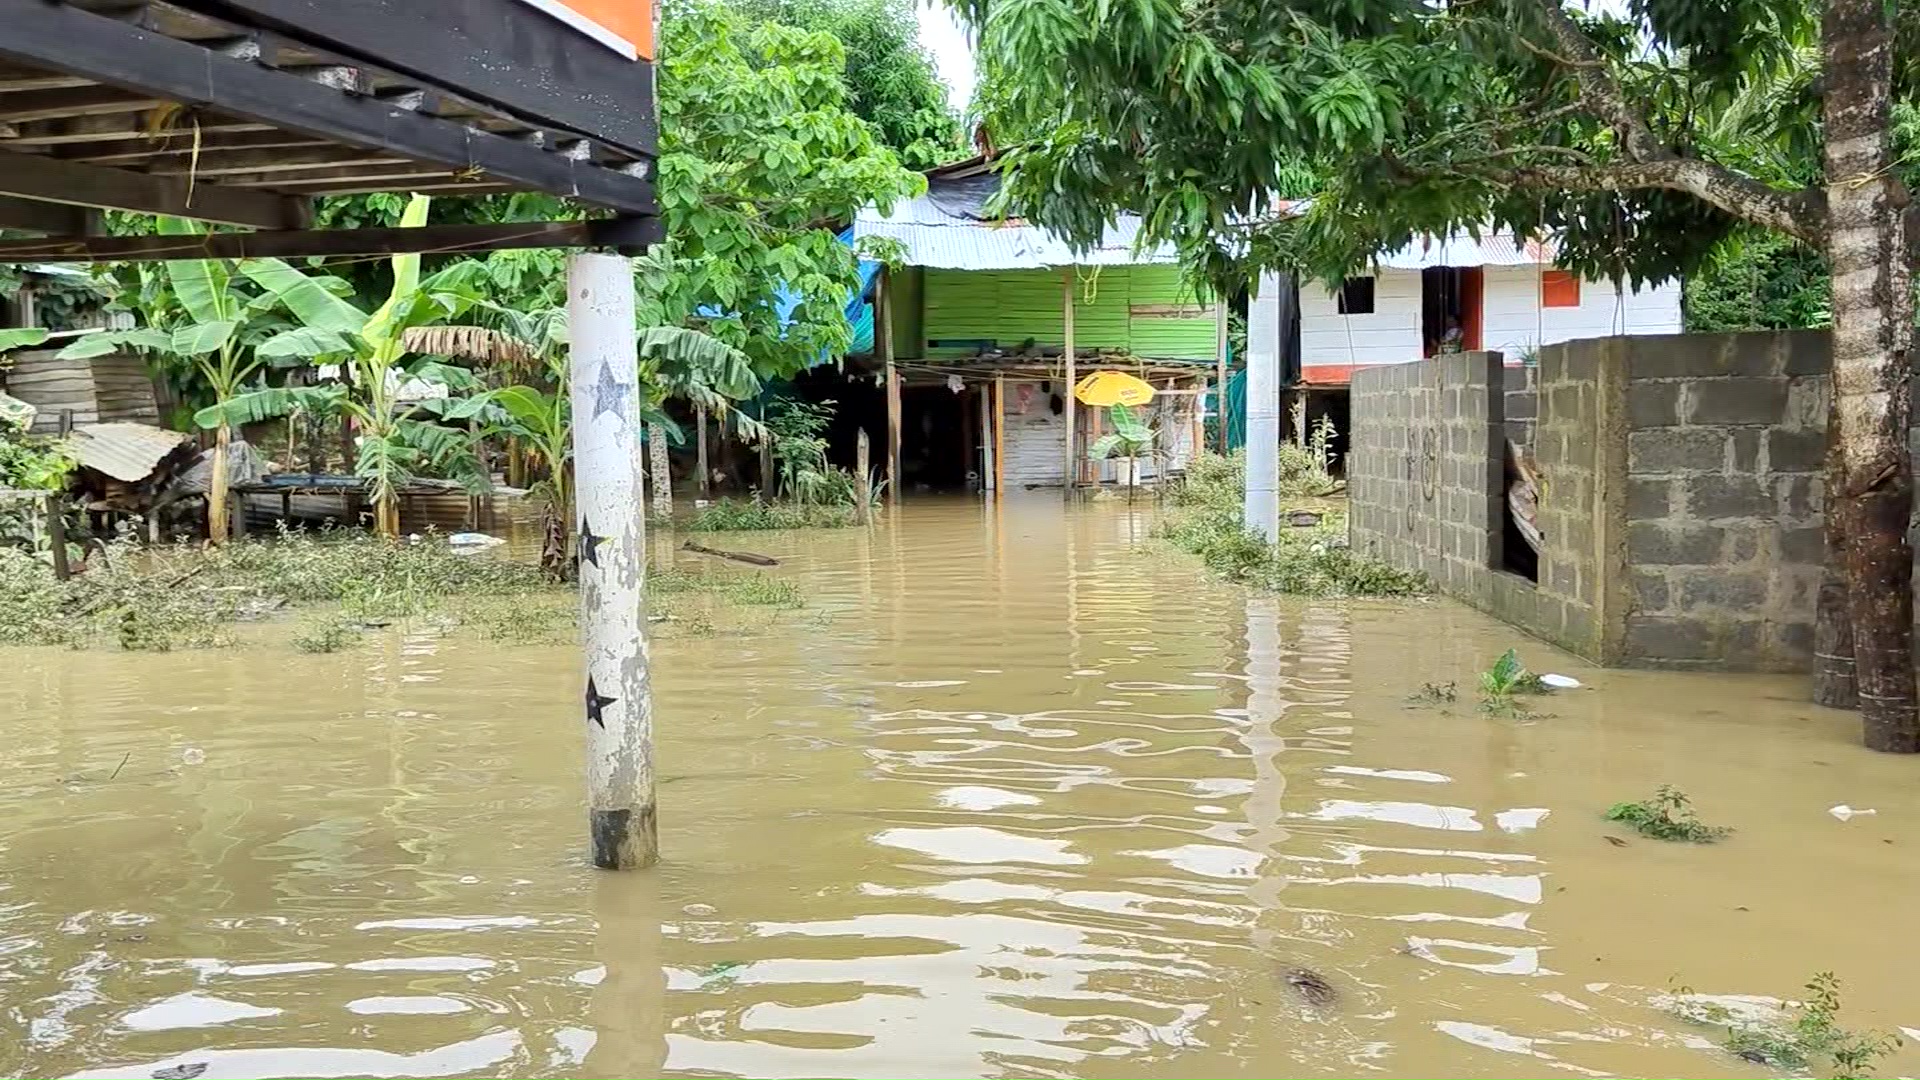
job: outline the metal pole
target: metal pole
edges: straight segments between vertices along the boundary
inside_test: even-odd
[[[1280,349],[1279,296],[1285,281],[1274,274],[1262,275],[1249,309],[1246,375],[1247,428],[1246,433],[1246,482],[1243,513],[1244,524],[1271,543],[1277,542],[1279,509],[1277,478],[1280,429],[1279,380]]]
[[[1228,316],[1226,301],[1223,296],[1216,302],[1216,373],[1218,449],[1224,456],[1229,450],[1227,411],[1228,404]]]
[[[640,457],[638,451],[639,408],[633,283],[629,259],[615,255],[575,254],[569,260],[569,314],[572,342],[570,362],[578,563],[586,660],[585,715],[590,842],[592,863],[607,870],[650,866],[658,860],[651,709],[643,584],[644,527]]]
[[[1074,393],[1077,382],[1074,309],[1076,272],[1074,266],[1067,266],[1063,274],[1063,289],[1065,386],[1063,392],[1065,403],[1064,417],[1066,426],[1064,488],[1070,498],[1078,484],[1079,467],[1076,399]]]

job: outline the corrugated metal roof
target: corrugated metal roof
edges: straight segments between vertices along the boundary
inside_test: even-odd
[[[858,213],[853,228],[854,238],[883,237],[902,244],[908,265],[957,270],[999,270],[1056,267],[1178,263],[1178,256],[1170,245],[1159,245],[1138,253],[1133,249],[1140,231],[1140,219],[1133,215],[1122,215],[1115,225],[1108,227],[1099,245],[1091,251],[1076,252],[1059,235],[1016,219],[997,222],[980,222],[947,215],[925,195],[896,206],[885,216],[870,207]]]
[[[1376,263],[1383,268],[1413,270],[1435,267],[1458,267],[1551,265],[1557,255],[1557,244],[1552,239],[1519,241],[1512,232],[1486,232],[1477,240],[1467,233],[1455,233],[1443,238],[1425,237],[1398,251],[1379,256]]]
[[[80,465],[129,483],[145,479],[160,462],[189,439],[186,434],[137,423],[111,422],[74,427],[68,442]]]

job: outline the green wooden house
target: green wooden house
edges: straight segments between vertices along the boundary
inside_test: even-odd
[[[1148,380],[1158,395],[1145,409],[1159,433],[1155,459],[1140,468],[1145,479],[1185,467],[1198,443],[1207,385],[1216,375],[1224,347],[1224,310],[1209,296],[1195,295],[1169,247],[1136,249],[1139,220],[1124,215],[1092,251],[1075,251],[1057,236],[1022,221],[995,218],[984,209],[999,183],[988,159],[978,158],[929,172],[927,194],[883,214],[869,209],[854,222],[854,237],[884,237],[902,246],[905,264],[886,273],[879,289],[878,322],[891,331],[878,335],[874,357],[888,406],[888,469],[898,489],[971,487],[998,492],[1115,482],[1119,468],[1088,461],[1086,450],[1110,424],[1105,410],[1076,403],[1070,388],[1097,370],[1121,370]]]

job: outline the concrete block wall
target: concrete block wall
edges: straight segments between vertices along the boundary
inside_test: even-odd
[[[1503,401],[1506,435],[1517,447],[1531,449],[1537,416],[1537,366],[1529,364],[1505,367],[1505,391]]]
[[[1799,672],[1810,665],[1813,609],[1822,558],[1821,487],[1829,341],[1823,332],[1642,336],[1585,340],[1544,348],[1532,377],[1532,446],[1544,484],[1538,515],[1544,539],[1537,584],[1500,569],[1501,442],[1514,428],[1505,411],[1529,395],[1490,353],[1355,374],[1352,393],[1351,540],[1355,547],[1399,566],[1424,570],[1444,592],[1600,663],[1658,667]],[[1441,461],[1426,448],[1438,444],[1448,451]]]
[[[1631,338],[1627,351],[1627,534],[1621,655],[1625,662],[1666,667],[1706,667],[1724,670],[1801,671],[1811,664],[1814,609],[1824,548],[1821,495],[1831,342],[1825,332]]]

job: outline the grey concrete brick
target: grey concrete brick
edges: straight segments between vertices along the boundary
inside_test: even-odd
[[[1825,552],[1825,533],[1824,526],[1781,530],[1777,535],[1778,555],[1782,562],[1804,566],[1817,567],[1823,565]]]
[[[1629,570],[1633,587],[1637,610],[1643,613],[1656,613],[1666,611],[1670,604],[1670,590],[1665,571],[1634,567]]]
[[[1665,519],[1677,509],[1673,495],[1682,482],[1661,478],[1631,477],[1628,483],[1626,510],[1628,517],[1635,520]]]
[[[1724,430],[1712,428],[1680,428],[1631,431],[1628,437],[1628,456],[1629,472],[1637,474],[1667,474],[1693,472],[1719,472],[1724,466],[1728,436]]]
[[[1754,473],[1762,470],[1762,453],[1766,446],[1766,429],[1754,427],[1736,427],[1728,429],[1728,462],[1734,472]]]
[[[1709,569],[1679,572],[1679,608],[1688,611],[1701,608],[1759,616],[1763,612],[1768,593],[1768,579],[1764,573]]]
[[[1637,660],[1699,660],[1712,659],[1716,652],[1712,636],[1698,620],[1682,616],[1636,615],[1627,616],[1623,648],[1629,658]]]
[[[1676,334],[1633,337],[1627,351],[1629,376],[1634,379],[1653,378],[1730,376],[1763,376],[1775,373],[1776,359],[1766,348],[1737,347],[1738,335],[1698,335]]]
[[[1774,473],[1782,472],[1817,471],[1823,466],[1827,441],[1825,431],[1816,429],[1789,430],[1775,427],[1766,433],[1767,440],[1769,469]]]
[[[1810,660],[1814,653],[1814,627],[1812,622],[1786,622],[1769,624],[1769,638],[1766,644],[1767,651],[1781,661],[1801,661]]]
[[[1685,481],[1687,489],[1686,508],[1691,517],[1703,520],[1743,517],[1770,516],[1775,512],[1776,506],[1774,495],[1760,478],[1746,475],[1724,476],[1694,476]]]
[[[1785,334],[1785,353],[1783,367],[1785,373],[1798,376],[1816,376],[1828,374],[1831,370],[1831,337],[1828,331],[1798,331]]]
[[[1698,525],[1672,525],[1660,522],[1634,521],[1628,525],[1628,562],[1637,564],[1658,565],[1709,565],[1719,562],[1726,540],[1726,530],[1716,526]]]
[[[1635,429],[1678,425],[1680,421],[1680,407],[1683,383],[1676,381],[1635,381],[1628,385],[1626,395],[1629,424]]]
[[[1775,424],[1782,418],[1787,403],[1788,382],[1780,378],[1726,378],[1696,380],[1689,385],[1687,421],[1697,424]]]

